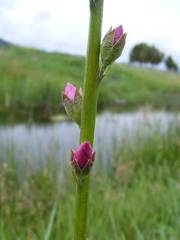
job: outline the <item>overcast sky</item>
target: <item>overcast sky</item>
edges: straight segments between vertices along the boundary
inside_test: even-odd
[[[56,50],[76,54],[85,54],[88,29],[89,12],[88,9],[89,0],[4,0],[0,0],[0,37],[15,43],[38,48],[45,49],[49,51]],[[130,0],[104,0],[103,35],[111,26],[115,27],[123,23],[124,29],[128,34],[127,39],[127,45],[122,57],[122,61],[127,61],[129,51],[134,44],[141,42],[146,42],[150,44],[154,44],[167,54],[171,54],[180,65],[180,0],[138,0],[134,1]]]

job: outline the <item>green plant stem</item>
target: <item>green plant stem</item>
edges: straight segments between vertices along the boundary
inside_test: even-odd
[[[81,142],[85,140],[89,140],[93,145],[94,132],[96,112],[97,106],[98,84],[99,82],[97,78],[98,74],[99,66],[99,56],[100,48],[101,34],[102,16],[103,4],[103,0],[94,0],[95,3],[90,5],[90,19],[89,36],[87,52],[87,57],[85,70],[85,74],[83,90],[83,101],[82,105],[81,126],[81,134],[80,138]]]
[[[99,59],[101,36],[102,21],[103,9],[103,0],[90,0],[90,18],[89,35],[88,42],[86,63],[84,80],[83,93],[82,111],[81,115],[80,138],[80,142],[87,140],[93,145],[94,136],[95,122],[97,107],[98,87],[99,83],[98,78],[99,63]],[[84,177],[79,176],[77,183],[76,204],[75,226],[74,235],[74,240],[85,240],[86,238],[87,209],[88,199],[89,184],[90,176]]]
[[[80,180],[82,181],[77,182],[76,189],[76,203],[75,222],[75,234],[74,239],[77,240],[82,240],[86,239],[86,226],[87,212],[87,208],[88,200],[87,202],[88,197],[89,181],[89,176],[88,176],[84,178]]]

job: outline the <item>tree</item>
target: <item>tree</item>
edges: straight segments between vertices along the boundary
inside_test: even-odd
[[[175,62],[171,56],[168,56],[165,61],[165,62],[167,69],[171,70],[178,71],[178,66]]]
[[[133,62],[138,61],[136,62],[144,63],[148,63],[157,64],[161,62],[164,56],[165,55],[156,48],[157,47],[147,45],[146,43],[142,43],[135,45],[131,51],[130,56],[130,61]]]
[[[4,40],[0,38],[0,47],[3,46],[10,46],[11,44],[7,41]]]

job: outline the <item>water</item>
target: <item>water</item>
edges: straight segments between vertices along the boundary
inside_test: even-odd
[[[26,124],[6,125],[0,125],[0,160],[13,156],[13,160],[21,164],[28,163],[33,169],[39,164],[43,164],[48,161],[48,158],[58,162],[68,161],[70,157],[70,149],[74,148],[78,145],[79,133],[79,129],[77,125],[71,122],[63,121],[65,122],[59,122],[48,124],[34,124],[30,125]],[[97,153],[97,157],[101,158],[104,164],[108,161],[114,148],[119,146],[124,139],[130,143],[135,139],[137,134],[149,134],[154,131],[158,130],[162,132],[166,132],[170,122],[175,119],[180,122],[180,114],[176,114],[164,112],[147,112],[139,111],[134,113],[111,113],[105,112],[97,117],[95,136],[95,149]]]

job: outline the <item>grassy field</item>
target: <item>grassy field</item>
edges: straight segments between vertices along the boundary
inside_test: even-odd
[[[10,46],[12,47],[0,47],[0,112],[4,116],[10,113],[15,116],[15,113],[25,115],[31,117],[33,112],[37,115],[43,113],[47,116],[53,113],[58,113],[62,109],[59,96],[66,82],[71,82],[80,87],[83,79],[84,57],[73,56],[56,53],[48,53],[32,49]],[[110,70],[108,76],[104,79],[100,90],[99,109],[105,108],[111,106],[115,106],[120,110],[125,110],[146,105],[149,105],[155,108],[162,108],[170,110],[176,110],[180,108],[180,74],[169,72],[163,72],[151,69],[139,68],[127,65],[114,65]]]
[[[89,234],[88,240],[180,240],[180,234],[180,130],[179,125],[171,124],[167,133],[164,135],[157,131],[145,137],[140,134],[136,137],[135,142],[131,144],[125,141],[120,145],[116,144],[111,160],[107,168],[103,168],[96,160],[91,183],[91,191],[89,205],[89,220],[88,224]],[[6,160],[6,164],[1,162],[0,171],[0,240],[71,240],[73,235],[74,188],[70,168],[57,166],[54,162],[53,158],[49,158],[49,164],[43,168],[32,174],[28,175],[28,169],[24,169],[23,173],[27,172],[27,176],[23,177],[19,172],[18,168],[13,164],[13,151],[7,153]]]

